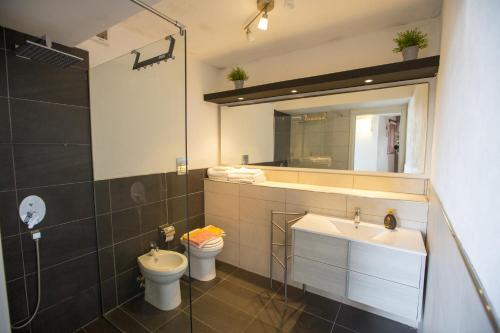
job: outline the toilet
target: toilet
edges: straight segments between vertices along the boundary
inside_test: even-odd
[[[160,310],[167,311],[176,308],[181,302],[181,296],[179,280],[186,270],[188,263],[187,258],[182,254],[173,251],[159,250],[154,250],[137,258],[138,263],[145,281],[145,300]]]
[[[216,277],[215,261],[215,257],[222,251],[224,244],[222,237],[218,237],[209,241],[200,248],[190,244],[189,252],[190,260],[190,276],[201,281],[210,281]],[[188,255],[187,251],[188,241],[181,239],[182,244],[186,247],[185,255]]]

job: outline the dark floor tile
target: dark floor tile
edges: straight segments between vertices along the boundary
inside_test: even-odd
[[[187,197],[185,196],[179,196],[181,197],[177,197],[170,199],[169,198],[167,204],[168,206],[168,222],[172,224],[186,219],[186,211]]]
[[[188,195],[188,217],[192,217],[200,215],[204,213],[204,193],[202,192],[192,194]]]
[[[110,212],[110,195],[109,180],[101,180],[99,181],[94,181],[95,211],[96,215],[104,214]]]
[[[97,247],[96,242],[95,218],[90,218],[82,220],[64,224],[42,230],[42,239],[39,243],[42,269],[92,252],[96,252]],[[22,237],[23,253],[26,272],[31,273],[36,271],[36,252],[35,243],[32,238],[31,233],[24,233]]]
[[[28,312],[26,296],[25,285],[24,279],[22,278],[15,280],[7,283],[7,292],[8,300],[11,322],[16,323],[28,317]]]
[[[161,208],[162,202],[157,202],[150,204],[146,205],[136,208],[139,210],[139,214],[141,229],[141,233],[144,233],[152,231],[157,231],[159,226],[162,224],[162,210]]]
[[[93,253],[52,267],[42,271],[41,278],[42,287],[41,294],[41,300],[40,309],[44,309],[76,295],[94,286],[99,285],[98,266],[98,260],[97,253]],[[34,308],[37,297],[37,274],[32,274],[27,276],[28,295],[30,302],[30,307]]]
[[[184,175],[179,175],[175,172],[170,172],[165,174],[166,181],[167,187],[167,197],[170,198],[176,197],[178,196],[182,196],[186,194],[186,176]]]
[[[271,288],[269,279],[251,272],[246,271],[241,269],[238,269],[226,278],[229,281],[256,292],[261,292],[265,291],[272,295],[277,292],[281,285],[279,282],[274,282],[272,288]]]
[[[288,307],[279,300],[273,299],[256,318],[271,325],[279,329],[284,332],[302,332],[306,333],[313,332],[321,333],[322,332],[328,333],[332,330],[333,323],[307,313],[292,307]]]
[[[114,246],[115,264],[115,268],[117,275],[129,269],[137,266],[137,258],[143,254],[141,247],[141,238],[137,237],[123,242],[115,245]]]
[[[9,281],[23,276],[23,266],[21,241],[19,236],[13,236],[2,240],[3,256],[5,272],[5,277],[7,281]]]
[[[356,331],[348,329],[348,328],[335,324],[331,333],[357,333]]]
[[[1,97],[0,98],[0,143],[7,143],[11,142],[10,121],[9,111],[7,98]],[[3,65],[1,64],[0,64],[1,67]]]
[[[181,279],[180,281],[181,295],[181,303],[179,306],[179,308],[184,310],[188,309],[189,305],[189,299],[190,295],[189,290],[189,283]],[[191,301],[193,302],[199,298],[203,295],[203,293],[195,288],[191,288]]]
[[[300,289],[289,286],[288,289],[288,305],[298,309],[320,317],[329,321],[333,321],[340,307],[340,303],[335,301],[315,294],[310,292],[305,293]],[[279,292],[273,297],[284,302],[284,288],[281,288]]]
[[[107,215],[102,215],[96,216],[97,233],[98,239],[98,247],[101,248],[109,246],[113,244],[112,240],[112,231],[111,214],[105,214]]]
[[[139,176],[111,179],[110,181],[111,207],[113,211],[121,210],[146,204],[161,201],[161,174],[154,174],[150,175]]]
[[[102,313],[106,313],[115,308],[117,304],[116,285],[115,276],[109,279],[101,282],[101,299]]]
[[[108,320],[116,327],[119,328],[122,332],[129,333],[146,333],[149,331],[141,325],[126,313],[120,309],[116,309],[104,317]]]
[[[226,303],[243,311],[252,316],[254,316],[270,301],[271,297],[267,291],[258,293],[241,287],[228,281],[224,281],[208,291],[208,294]]]
[[[222,277],[220,278],[225,278],[229,275],[236,271],[238,269],[237,267],[230,264],[226,263],[216,260],[216,272],[217,276]]]
[[[217,332],[197,319],[192,317],[193,326],[191,331],[191,324],[190,319],[188,314],[182,313],[178,314],[178,315],[163,326],[156,332],[161,333],[191,333],[189,332],[198,333],[213,333]]]
[[[188,183],[189,193],[202,192],[204,189],[204,179],[206,176],[206,169],[197,169],[193,170],[189,170],[188,173]]]
[[[43,144],[16,144],[14,147],[14,152],[16,167],[17,186],[20,188],[70,183],[92,181],[91,147],[87,145]]]
[[[137,321],[150,330],[155,331],[166,323],[181,312],[179,308],[168,311],[163,311],[158,309],[152,305],[145,301],[144,296],[142,295],[131,300],[120,307],[120,308],[131,316]]]
[[[109,321],[102,317],[97,320],[86,326],[85,327],[85,332],[88,333],[120,333],[120,331],[112,325]]]
[[[0,96],[7,96],[7,79],[5,61],[5,54],[4,52],[0,52]]]
[[[410,327],[397,322],[347,305],[343,304],[340,310],[336,323],[343,326],[361,333],[390,333],[394,332],[403,333],[416,333],[416,329]]]
[[[113,239],[115,243],[120,242],[125,240],[139,235],[140,231],[139,212],[137,208],[132,208],[126,210],[117,212],[113,212],[111,217],[112,221]]]
[[[113,249],[112,247],[109,247],[99,250],[99,263],[100,277],[101,281],[106,280],[114,276],[115,275],[114,264],[114,256]]]
[[[10,104],[12,119],[12,123],[13,141],[17,143],[69,143],[90,144],[90,111],[86,108],[48,103],[42,102],[11,99]]]
[[[139,268],[134,268],[116,276],[117,288],[117,296],[119,304],[123,303],[136,296],[140,294],[144,291],[139,285],[137,279],[140,274]]]
[[[12,154],[12,146],[9,144],[0,144],[0,175],[3,175],[0,178],[0,191],[14,190],[14,174]]]
[[[9,77],[10,97],[65,104],[88,107],[89,105],[88,72],[80,69],[76,69],[72,67],[64,68],[58,68],[51,65],[41,63],[21,58],[14,55],[8,52],[7,57]]]
[[[215,278],[209,281],[200,281],[193,278],[191,278],[191,285],[194,289],[195,288],[204,293],[206,292],[217,285],[221,282],[222,282],[222,278],[216,276]],[[184,281],[188,283],[189,279],[186,275],[184,276],[183,277]],[[187,270],[185,274],[188,274]]]
[[[94,216],[93,199],[93,186],[91,181],[83,183],[71,184],[21,190],[18,193],[20,201],[30,195],[36,195],[42,197],[48,208],[43,223],[39,226],[43,228],[47,226],[55,225],[70,221],[88,218]],[[22,227],[22,231],[26,231],[26,227]]]
[[[0,229],[2,237],[6,237],[14,235],[19,233],[20,225],[21,222],[18,215],[18,208],[16,196],[16,191],[9,191],[7,192],[0,192]]]
[[[34,332],[72,332],[85,326],[94,320],[99,317],[99,297],[98,286],[73,295],[73,297],[57,304],[40,312],[34,320],[32,326]]]
[[[240,332],[244,330],[252,320],[252,317],[241,311],[206,294],[194,302],[192,306],[194,316],[211,327],[221,332]]]
[[[257,319],[255,319],[245,330],[244,332],[249,333],[254,333],[258,332],[259,333],[281,333],[282,331],[274,326]]]

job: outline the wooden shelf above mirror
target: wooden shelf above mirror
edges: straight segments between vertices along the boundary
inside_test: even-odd
[[[321,75],[277,82],[238,89],[212,93],[204,95],[204,100],[210,102],[223,105],[241,102],[255,101],[269,98],[278,99],[282,97],[286,100],[295,94],[291,92],[296,90],[296,94],[301,94],[364,86],[433,77],[437,74],[439,65],[439,55],[425,58],[376,66],[357,69]],[[373,80],[367,84],[364,80]]]

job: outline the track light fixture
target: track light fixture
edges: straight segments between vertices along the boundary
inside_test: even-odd
[[[250,21],[244,28],[244,30],[247,36],[247,41],[251,42],[255,40],[249,27],[254,23],[256,19],[260,17],[257,28],[264,31],[268,30],[268,12],[274,8],[274,0],[257,0],[257,8],[258,12]]]

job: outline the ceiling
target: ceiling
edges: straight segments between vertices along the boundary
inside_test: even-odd
[[[156,3],[154,7],[186,25],[188,30],[188,52],[196,58],[214,66],[222,68],[321,44],[332,40],[438,16],[441,8],[441,0],[377,0],[375,6],[373,0],[294,0],[294,10],[284,7],[284,0],[275,0],[275,9],[269,13],[269,30],[265,32],[253,29],[256,40],[251,43],[247,41],[243,28],[256,12],[256,0],[165,0],[159,1],[149,0],[148,3]],[[1,0],[0,5],[0,21],[3,25],[36,35],[49,34],[53,40],[69,45],[78,45],[96,54],[94,65],[161,38],[175,31],[174,27],[126,0],[43,0]],[[106,45],[86,40],[107,28],[114,32]]]

